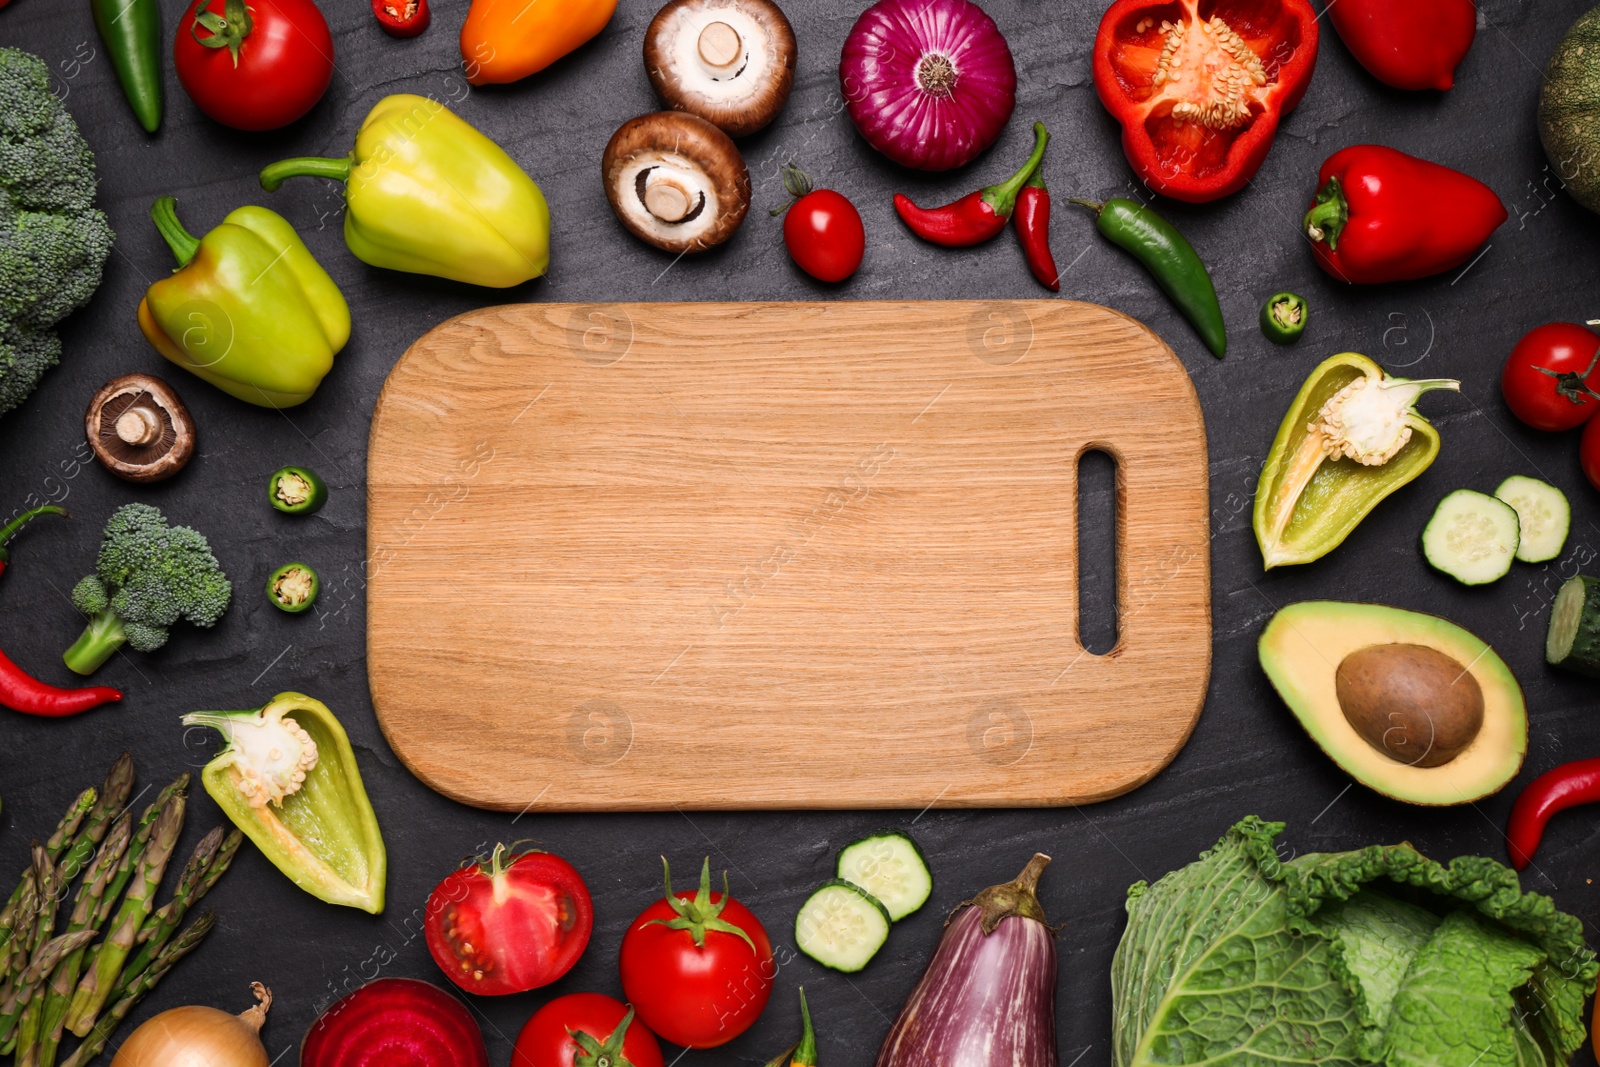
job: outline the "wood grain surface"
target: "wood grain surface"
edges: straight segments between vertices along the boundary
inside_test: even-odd
[[[1171,760],[1190,734],[1205,696],[1210,660],[1207,452],[1203,420],[1185,369],[1151,330],[1105,307],[1059,300],[898,303],[519,305],[479,310],[441,324],[414,344],[392,371],[374,411],[369,457],[368,661],[373,700],[388,742],[424,783],[467,804],[506,810],[564,810],[1042,806],[1103,800],[1143,783]],[[1092,448],[1117,460],[1119,641],[1107,655],[1088,654],[1077,641],[1077,460]]]

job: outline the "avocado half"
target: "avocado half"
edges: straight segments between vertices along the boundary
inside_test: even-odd
[[[1339,766],[1359,782],[1384,795],[1413,804],[1441,806],[1471,802],[1498,791],[1518,773],[1527,749],[1527,719],[1523,693],[1513,673],[1490,647],[1468,631],[1440,617],[1381,605],[1327,601],[1306,601],[1281,609],[1264,628],[1258,643],[1259,660],[1274,687],[1310,735]],[[1473,676],[1483,696],[1483,718],[1476,735],[1452,760],[1433,767],[1408,765],[1379,750],[1354,728],[1336,694],[1336,672],[1346,657],[1365,648],[1390,644],[1426,647],[1448,656]]]

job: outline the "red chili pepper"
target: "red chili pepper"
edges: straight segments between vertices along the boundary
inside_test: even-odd
[[[1454,72],[1474,41],[1478,13],[1472,0],[1338,0],[1326,9],[1339,35],[1359,63],[1378,80],[1390,86],[1408,90],[1447,90],[1452,87]]]
[[[1169,197],[1190,202],[1208,202],[1241,190],[1253,178],[1269,151],[1281,119],[1296,107],[1311,81],[1319,39],[1317,13],[1307,0],[1252,0],[1251,4],[1219,5],[1193,0],[1116,0],[1103,15],[1093,47],[1092,70],[1097,95],[1109,113],[1122,125],[1122,147],[1132,168],[1149,187]]]
[[[1051,199],[1042,177],[1042,171],[1036,171],[1019,193],[1014,217],[1016,231],[1030,269],[1037,280],[1051,291],[1059,291],[1059,275],[1049,242],[1049,227],[1051,212]]]
[[[1512,866],[1519,871],[1528,866],[1539,844],[1547,822],[1556,813],[1571,807],[1600,801],[1600,758],[1590,758],[1560,765],[1539,776],[1524,789],[1515,802],[1509,819],[1507,831],[1508,848]]]
[[[63,689],[33,678],[0,651],[0,705],[24,713],[47,717],[63,717],[79,713],[106,703],[120,701],[123,695],[118,689],[102,686],[74,689]]]
[[[1490,187],[1461,172],[1380,145],[1354,145],[1329,156],[1319,171],[1319,189],[1303,222],[1319,264],[1333,277],[1347,282],[1365,284],[1394,282],[1430,276],[1463,265],[1508,216],[1505,207]]]
[[[0,529],[0,574],[3,574],[9,562],[9,552],[7,545],[13,536],[26,524],[34,518],[42,514],[52,514],[68,516],[68,512],[63,508],[52,505],[43,505],[23,512]]]
[[[372,0],[373,13],[382,29],[393,37],[408,38],[417,36],[428,28],[431,18],[428,0]]]
[[[990,239],[1002,231],[1015,209],[1019,192],[1041,163],[1049,136],[1044,126],[1037,122],[1033,126],[1036,140],[1033,151],[1025,165],[1004,182],[978,190],[942,207],[927,209],[919,207],[903,194],[894,194],[894,204],[897,212],[909,228],[918,236],[933,243],[949,247],[960,247],[978,244]]]

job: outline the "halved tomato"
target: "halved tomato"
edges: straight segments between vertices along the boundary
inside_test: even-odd
[[[467,865],[447,876],[429,896],[424,933],[431,954],[446,976],[466,992],[491,995],[516,993],[544,986],[566,974],[584,952],[593,928],[593,905],[585,883],[574,867],[557,855],[535,851],[513,854],[503,845],[497,845],[489,858]]]

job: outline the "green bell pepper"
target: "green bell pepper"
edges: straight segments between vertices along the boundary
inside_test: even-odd
[[[347,733],[325,704],[302,694],[286,691],[258,710],[192,712],[181,719],[186,726],[207,726],[220,730],[228,744],[201,772],[206,791],[235,825],[296,885],[322,900],[380,914],[384,906],[386,854],[375,814],[366,793]]]
[[[179,270],[151,284],[138,308],[138,322],[146,338],[163,356],[237,398],[263,407],[284,408],[306,402],[332,367],[334,355],[347,343],[351,326],[349,309],[340,291],[285,219],[264,207],[239,207],[200,240],[191,236],[177,219],[174,198],[164,195],[153,204],[150,215],[179,262]]]
[[[1421,393],[1436,389],[1459,390],[1459,383],[1452,380],[1413,380],[1391,377],[1365,355],[1349,352],[1328,357],[1305,381],[1283,420],[1263,468],[1254,501],[1253,525],[1266,568],[1314,561],[1338,546],[1379,502],[1420,475],[1435,460],[1441,443],[1437,430],[1413,408]]]
[[[268,166],[260,173],[261,186],[271,192],[290,176],[318,176],[347,183],[344,233],[347,245],[360,260],[375,266],[500,288],[516,285],[545,273],[549,262],[549,209],[537,184],[494,142],[434,99],[401,93],[381,99],[360,126],[353,151],[344,158],[295,157]]]

